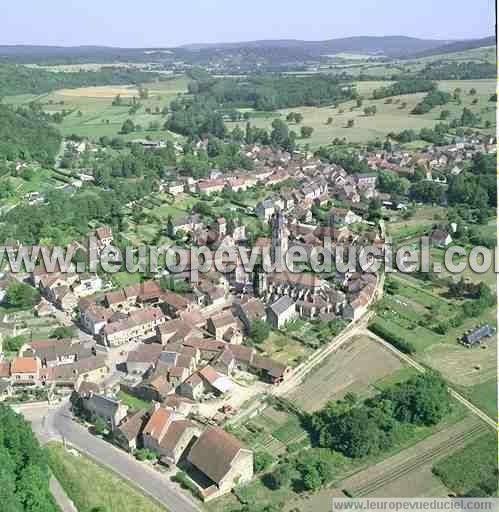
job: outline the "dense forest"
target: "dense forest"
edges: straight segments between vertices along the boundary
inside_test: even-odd
[[[405,94],[409,94],[421,92],[429,92],[436,88],[436,84],[429,80],[421,79],[409,79],[407,80],[401,80],[388,86],[375,89],[372,94],[373,99],[378,99]]]
[[[57,512],[59,509],[55,503],[49,489],[49,472],[45,454],[34,436],[28,423],[9,407],[0,404],[0,500],[2,512]]]
[[[178,100],[174,100],[170,105],[170,115],[165,125],[165,129],[191,138],[195,138],[210,134],[219,138],[224,138],[226,134],[226,129],[222,113],[218,111],[217,106],[213,100],[204,100],[196,97],[192,99],[184,97]]]
[[[160,74],[126,68],[103,67],[98,71],[56,72],[16,65],[0,65],[0,96],[27,94],[41,94],[64,88],[71,88],[91,86],[118,85],[138,84],[151,81],[160,77]]]
[[[197,80],[190,84],[189,91],[206,99],[213,99],[219,106],[227,108],[253,108],[257,110],[270,111],[283,108],[291,108],[301,106],[317,106],[328,105],[354,98],[356,94],[355,90],[345,83],[341,83],[337,78],[326,75],[317,75],[304,77],[296,76],[270,75],[255,75],[250,77],[238,79],[217,79]]]
[[[0,104],[0,160],[35,160],[47,164],[52,163],[60,147],[61,139],[59,132],[48,123],[46,115],[37,108],[22,108],[14,109],[8,106]]]

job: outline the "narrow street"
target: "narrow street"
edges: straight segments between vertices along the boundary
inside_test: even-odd
[[[86,428],[73,420],[69,407],[69,403],[68,402],[53,407],[46,404],[24,405],[14,407],[17,411],[24,415],[26,419],[32,422],[32,428],[41,442],[60,441],[72,446],[99,464],[108,467],[145,494],[160,503],[170,512],[199,512],[200,508],[194,500],[178,491],[168,478],[145,464],[138,462],[134,457],[109,443],[90,434]]]

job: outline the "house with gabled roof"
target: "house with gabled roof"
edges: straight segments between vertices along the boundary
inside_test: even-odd
[[[176,465],[194,437],[199,434],[198,428],[191,422],[180,416],[172,409],[161,406],[157,402],[151,410],[149,419],[144,427],[142,434],[142,442],[144,447],[159,454],[161,462],[168,465]]]
[[[223,339],[226,332],[230,329],[238,329],[238,324],[237,320],[230,311],[226,311],[208,319],[207,325],[208,331],[218,339]]]
[[[249,331],[252,322],[257,321],[264,321],[266,318],[265,305],[260,299],[256,298],[251,298],[245,302],[239,303],[234,306],[235,313],[239,318],[243,324],[246,331]]]
[[[219,427],[208,427],[201,435],[193,445],[187,457],[188,461],[208,479],[208,483],[199,490],[204,501],[208,501],[231,491],[234,487],[251,481],[254,473],[253,466],[253,452],[245,448],[239,440]]]
[[[288,296],[285,295],[281,297],[270,306],[267,311],[267,316],[272,326],[276,329],[280,329],[288,322],[296,319],[298,315],[295,301]]]
[[[86,396],[82,396],[82,407],[92,416],[96,416],[104,420],[113,431],[127,415],[128,410],[128,406],[124,404],[119,400],[116,400],[103,395],[95,394],[91,392]]]

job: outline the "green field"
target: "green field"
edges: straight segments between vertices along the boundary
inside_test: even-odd
[[[487,433],[482,436],[455,453],[436,463],[433,468],[433,472],[442,479],[443,483],[457,494],[462,496],[474,489],[485,486],[491,486],[497,488],[497,436],[492,433]],[[472,496],[478,496],[474,492]]]
[[[64,109],[72,112],[66,116],[61,124],[57,125],[63,135],[69,135],[74,134],[96,139],[102,136],[114,137],[118,134],[124,121],[129,118],[135,123],[142,126],[143,130],[123,136],[127,140],[144,138],[148,135],[155,138],[181,139],[174,134],[163,130],[155,131],[148,131],[149,123],[158,122],[162,128],[165,121],[165,116],[155,113],[157,107],[160,111],[166,106],[179,94],[186,92],[187,88],[187,80],[184,76],[142,85],[149,90],[149,99],[140,100],[142,106],[136,114],[130,115],[128,105],[118,106],[112,106],[113,99],[119,94],[125,103],[131,102],[133,96],[138,98],[139,94],[137,86],[117,86],[85,87],[74,89],[66,89],[39,96],[29,95],[14,96],[3,99],[7,103],[18,105],[34,101],[41,103],[45,111],[49,113],[60,112]],[[151,113],[147,113],[145,109],[151,109]]]
[[[445,334],[438,334],[431,328],[442,321],[449,320],[453,317],[460,314],[459,302],[451,302],[443,296],[444,290],[437,284],[422,281],[414,277],[401,274],[392,274],[389,278],[399,286],[392,294],[385,294],[383,301],[379,303],[375,322],[414,344],[417,352],[423,353],[427,349],[435,344],[448,344],[456,347],[458,338],[467,330],[483,322],[490,322],[495,325],[495,317],[493,309],[488,310],[476,318],[465,318],[459,327],[450,327]],[[459,346],[461,350],[467,351],[469,350]]]
[[[462,104],[450,103],[441,107],[437,107],[427,114],[421,115],[413,115],[409,113],[426,94],[420,93],[399,96],[393,99],[401,99],[398,103],[386,104],[385,99],[375,100],[370,99],[373,90],[391,82],[369,81],[361,81],[356,84],[359,93],[365,97],[362,108],[357,108],[354,101],[343,103],[335,108],[329,107],[301,107],[277,111],[272,118],[264,118],[260,116],[251,119],[251,123],[262,128],[269,128],[273,118],[278,117],[284,120],[290,111],[301,112],[304,117],[301,125],[315,128],[311,139],[300,139],[300,143],[308,143],[313,147],[329,144],[335,138],[346,138],[349,142],[360,143],[378,139],[383,140],[388,133],[411,129],[418,131],[423,128],[432,128],[437,124],[442,110],[448,110],[452,113],[448,121],[461,115],[463,108],[467,107],[475,113],[481,114],[484,121],[489,120],[492,124],[488,132],[492,135],[495,131],[495,104],[489,102],[489,98],[495,91],[495,80],[489,80],[451,81],[439,81],[439,86],[442,90],[452,92],[456,88],[462,88]],[[363,109],[374,104],[377,109],[377,115],[368,117],[364,115]],[[471,88],[475,88],[477,92],[476,96],[470,96],[468,93]],[[346,128],[349,119],[354,119],[354,127]],[[299,132],[300,127],[290,123],[290,128]],[[226,124],[232,129],[237,123],[230,122]],[[478,98],[478,104],[472,105],[473,98]],[[330,116],[334,121],[328,126],[327,121]],[[401,108],[405,101],[406,106]]]
[[[469,387],[463,386],[460,387],[460,391],[473,403],[488,414],[494,419],[496,419],[498,414],[497,391],[497,379],[494,377],[493,379]]]
[[[320,453],[331,461],[334,467],[334,472],[331,490],[336,493],[340,489],[333,489],[335,485],[354,473],[379,462],[384,459],[427,438],[436,433],[444,430],[461,420],[468,415],[467,409],[459,403],[453,402],[452,412],[438,425],[430,427],[420,426],[416,427],[402,428],[396,444],[392,449],[387,452],[360,459],[350,459],[337,452],[325,449],[304,447],[304,450],[291,453],[289,457],[296,457],[299,461],[308,454]],[[221,510],[241,510],[241,503],[258,503],[258,505],[272,505],[290,512],[299,499],[304,497],[291,485],[286,485],[276,490],[270,489],[265,482],[265,476],[255,479],[247,485],[236,489],[235,493],[228,494],[206,505],[208,512],[217,512]],[[269,425],[268,418],[262,418],[270,409],[273,414],[287,414],[268,407],[263,413],[236,429],[237,436],[249,426],[254,431],[255,424],[266,425],[266,432],[276,426],[272,421]],[[259,441],[252,441],[247,437],[242,440],[254,450],[265,449],[276,457],[281,453],[273,448],[267,449],[261,440],[265,439],[264,434],[258,433]],[[283,426],[287,420],[284,416],[278,420]]]
[[[90,512],[93,508],[102,506],[110,511],[131,512],[163,512],[166,510],[143,495],[128,483],[113,472],[95,463],[81,454],[77,456],[73,453],[67,452],[63,446],[57,443],[50,443],[47,449],[49,464],[51,470],[77,508],[79,512]]]
[[[404,367],[381,379],[380,379],[374,383],[374,387],[379,391],[383,391],[397,384],[404,382],[409,379],[417,375],[419,373],[412,367]]]

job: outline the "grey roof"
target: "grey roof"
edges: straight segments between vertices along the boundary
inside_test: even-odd
[[[159,358],[161,362],[165,363],[168,367],[172,367],[176,366],[178,357],[179,354],[177,352],[169,351],[162,351]]]
[[[99,413],[104,415],[109,416],[113,415],[120,406],[120,402],[114,399],[100,395],[93,394],[88,398],[86,400],[86,407],[90,406],[93,410]]]
[[[0,380],[0,394],[4,393],[5,391],[9,389],[11,385],[9,380]]]
[[[289,296],[284,296],[280,298],[270,306],[271,310],[277,315],[279,315],[283,313],[289,309],[289,308],[294,307],[295,303]]]
[[[490,336],[494,333],[494,329],[489,324],[485,324],[474,329],[470,332],[464,335],[464,341],[469,344],[477,343],[482,337]]]
[[[35,345],[34,350],[36,354],[41,360],[54,361],[60,358],[75,356],[79,359],[87,358],[92,356],[92,347],[85,346],[83,343],[72,343],[71,340],[52,340],[44,344],[40,343],[40,347]]]
[[[274,201],[273,199],[266,199],[260,203],[261,207],[268,209],[272,208],[275,206]]]

